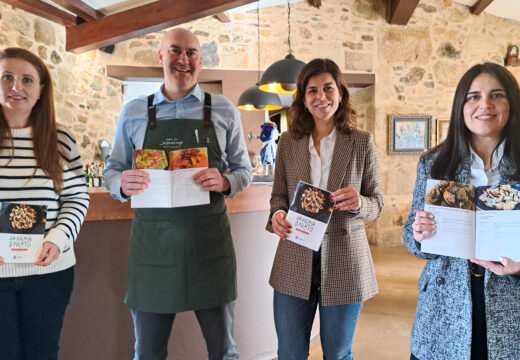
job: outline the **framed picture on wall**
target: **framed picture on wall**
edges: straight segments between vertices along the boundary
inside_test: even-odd
[[[436,144],[438,145],[444,141],[447,135],[450,121],[449,119],[437,119],[436,134]]]
[[[430,147],[430,132],[431,116],[425,115],[389,115],[389,150],[390,154],[414,153],[427,151]]]

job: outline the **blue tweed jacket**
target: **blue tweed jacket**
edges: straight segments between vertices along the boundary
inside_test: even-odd
[[[465,259],[436,255],[421,252],[419,243],[413,238],[412,225],[416,212],[424,209],[426,179],[431,178],[430,169],[438,153],[432,152],[423,155],[417,167],[417,178],[413,196],[412,210],[404,227],[404,242],[410,252],[417,257],[428,261],[418,283],[419,293],[415,322],[412,332],[411,351],[419,360],[470,360],[470,349],[472,338],[472,306],[470,288],[470,262]],[[489,357],[490,360],[520,360],[520,284],[516,276],[502,277],[487,270],[484,276],[485,292],[485,309],[486,313]],[[515,170],[504,157],[500,169],[500,183],[514,184],[508,180]],[[470,162],[466,162],[455,180],[468,183],[470,178]]]

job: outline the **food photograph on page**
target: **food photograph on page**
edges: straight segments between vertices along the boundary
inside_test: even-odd
[[[520,210],[520,186],[504,185],[494,185],[490,186],[477,187],[477,207],[481,210],[489,211],[490,210]]]
[[[44,206],[10,203],[2,203],[0,211],[0,233],[10,233],[33,234],[42,234],[45,232],[46,214],[46,207]]]
[[[207,148],[193,148],[177,150],[172,151],[169,153],[171,161],[170,165],[170,169],[173,170],[195,168],[201,168],[208,167],[208,159]]]
[[[159,170],[163,170],[168,168],[168,159],[165,151],[161,150],[145,149],[135,150],[134,153],[133,169],[142,169]]]
[[[303,182],[299,182],[290,207],[290,210],[327,224],[333,211],[333,204],[330,200],[331,193],[327,191]]]
[[[440,181],[428,190],[426,194],[426,204],[431,205],[441,206],[471,210],[475,210],[475,202],[476,190],[474,186],[468,184],[451,181],[440,180]]]

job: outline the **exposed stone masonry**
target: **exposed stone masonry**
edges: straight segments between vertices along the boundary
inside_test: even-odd
[[[324,0],[319,10],[302,1],[291,5],[291,44],[294,55],[305,62],[319,56],[331,58],[346,72],[373,72],[376,76],[376,85],[355,92],[352,97],[359,115],[357,119],[360,127],[373,133],[380,154],[385,200],[385,207],[382,217],[367,226],[370,244],[385,245],[402,244],[402,227],[408,216],[416,173],[416,165],[420,155],[388,155],[388,114],[423,114],[432,116],[432,144],[436,143],[435,122],[438,118],[449,118],[454,89],[461,75],[473,64],[485,61],[503,63],[508,46],[520,42],[520,23],[484,14],[473,16],[467,7],[449,0],[421,0],[407,26],[389,25],[374,7],[372,0]],[[97,154],[97,142],[102,138],[113,141],[117,118],[122,105],[121,82],[106,77],[105,64],[144,66],[157,66],[157,51],[163,31],[119,43],[111,56],[96,50],[77,56],[64,51],[65,32],[62,27],[0,3],[0,47],[12,45],[25,47],[40,55],[50,67],[56,84],[56,106],[59,121],[70,127],[81,145],[80,149],[85,160],[90,162]],[[184,25],[196,33],[201,42],[205,68],[256,70],[258,65],[256,11],[244,13],[232,13],[230,23],[222,23],[210,16]],[[260,26],[261,69],[285,57],[288,51],[287,30],[287,6],[261,9]],[[511,68],[516,76],[520,80],[520,68]]]

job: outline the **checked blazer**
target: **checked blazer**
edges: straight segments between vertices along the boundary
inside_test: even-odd
[[[370,134],[353,128],[349,133],[338,131],[331,164],[327,189],[332,192],[345,187],[353,187],[361,196],[361,207],[358,215],[345,211],[334,211],[321,246],[321,305],[330,306],[362,302],[378,293],[378,289],[371,255],[364,227],[364,221],[376,219],[382,213],[383,203],[379,162],[375,145]],[[309,137],[298,138],[286,131],[281,137],[278,146],[276,160],[276,168],[270,204],[271,215],[278,210],[288,211],[298,181],[311,182],[310,167]],[[277,292],[308,300],[310,296],[313,250],[284,239],[278,245],[270,278],[270,284]],[[266,229],[273,232],[270,219],[269,219]]]

